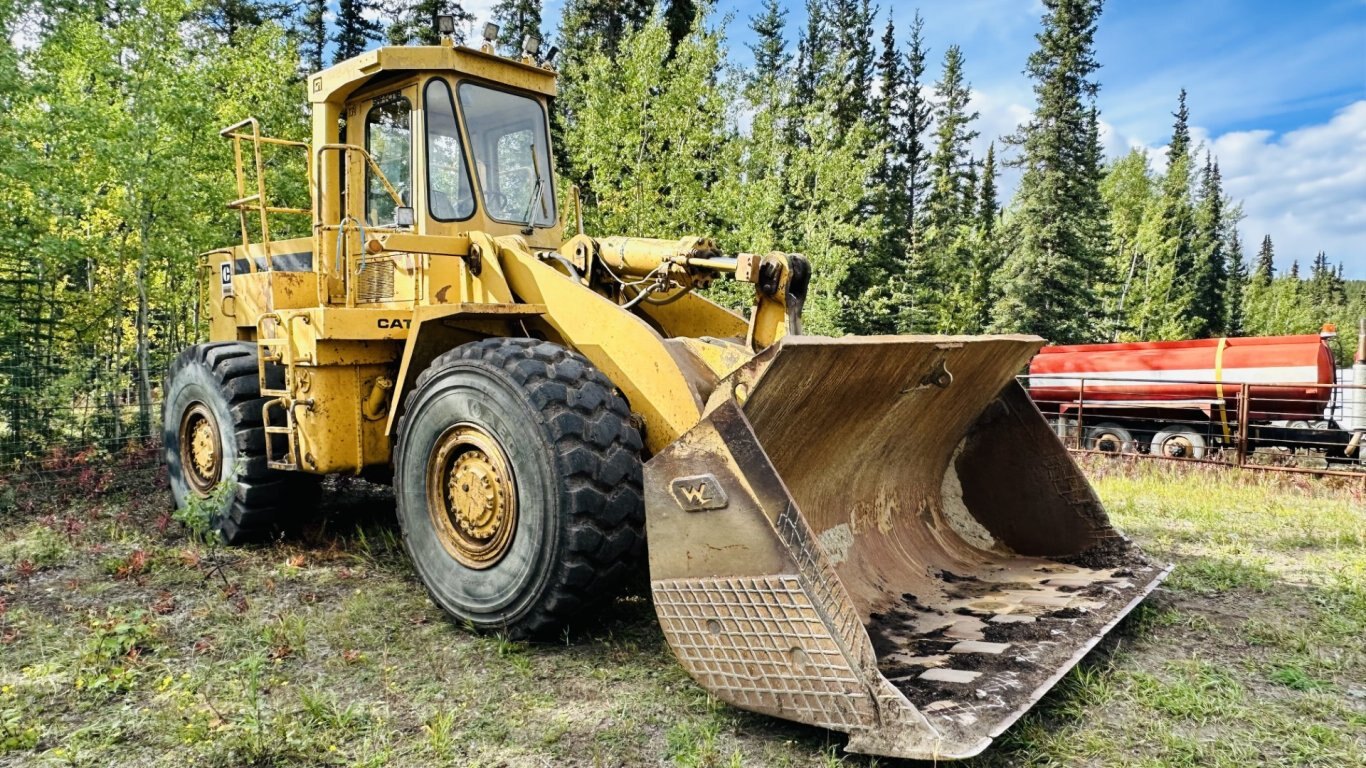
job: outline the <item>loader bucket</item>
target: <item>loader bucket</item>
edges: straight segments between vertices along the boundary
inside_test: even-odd
[[[710,398],[699,424],[648,462],[645,479],[652,594],[663,633],[688,673],[713,695],[737,707],[849,733],[848,751],[924,759],[965,758],[979,753],[1037,700],[1166,575],[1113,528],[1088,483],[1014,377],[1042,343],[1029,336],[820,338],[787,337],[723,381]]]

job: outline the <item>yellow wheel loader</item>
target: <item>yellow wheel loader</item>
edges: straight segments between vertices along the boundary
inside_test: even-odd
[[[230,543],[268,534],[315,503],[318,477],[331,473],[391,475],[405,546],[433,601],[463,623],[520,637],[547,636],[607,597],[648,559],[651,595],[664,636],[687,672],[710,693],[738,707],[848,733],[850,751],[917,758],[962,758],[978,753],[1037,700],[1166,575],[1114,529],[1088,483],[1014,378],[1043,342],[1032,336],[823,338],[801,334],[800,315],[810,275],[806,260],[796,254],[724,254],[704,236],[671,240],[589,236],[555,190],[548,113],[556,75],[529,44],[520,58],[449,44],[375,49],[308,78],[312,142],[268,138],[251,118],[222,131],[235,150],[242,243],[203,255],[203,291],[212,341],[186,350],[171,367],[165,387],[164,444],[176,503],[209,505],[217,532]],[[311,206],[290,208],[268,190],[269,154],[305,155]],[[713,303],[698,292],[720,278],[754,285],[747,318]],[[271,238],[271,226],[287,216],[312,223],[309,237]]]

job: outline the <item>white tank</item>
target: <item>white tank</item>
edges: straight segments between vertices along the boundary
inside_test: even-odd
[[[1345,428],[1366,430],[1366,388],[1346,390],[1347,397],[1343,399],[1349,406],[1348,418],[1344,424]],[[1357,348],[1354,358],[1352,383],[1360,387],[1366,387],[1366,318],[1362,318],[1359,323]]]

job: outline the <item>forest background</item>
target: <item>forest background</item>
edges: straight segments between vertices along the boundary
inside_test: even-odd
[[[1111,158],[1102,151],[1094,36],[1102,15],[1101,0],[1044,0],[1036,50],[1021,65],[1035,88],[1034,113],[978,157],[969,63],[957,45],[930,52],[919,13],[874,27],[880,15],[870,0],[807,0],[805,22],[795,29],[778,0],[767,0],[750,19],[721,18],[697,0],[567,0],[559,19],[544,18],[539,0],[501,0],[494,9],[501,51],[512,54],[530,32],[559,48],[560,92],[553,115],[563,210],[571,184],[582,190],[589,233],[668,237],[709,234],[728,250],[806,253],[816,274],[805,314],[809,331],[828,334],[1030,332],[1056,343],[1314,333],[1326,322],[1339,325],[1339,359],[1354,350],[1356,320],[1366,315],[1366,282],[1344,280],[1341,264],[1306,242],[1275,244],[1266,233],[1241,232],[1241,203],[1224,193],[1218,157],[1192,139],[1186,92],[1172,93],[1172,137],[1160,164],[1139,148]],[[459,4],[437,0],[97,0],[0,0],[0,212],[0,461],[12,464],[38,456],[61,464],[77,449],[142,445],[155,431],[157,389],[167,361],[203,336],[199,253],[239,240],[236,217],[223,206],[234,194],[230,148],[217,130],[252,114],[276,137],[306,139],[303,75],[380,44],[434,44],[433,16],[454,13],[473,45],[477,26]],[[281,203],[307,205],[301,168],[284,156],[271,161]],[[725,31],[747,23],[753,64],[737,65]],[[997,178],[1006,163],[1021,174],[1011,199],[1000,199]],[[1276,271],[1277,247],[1296,255],[1289,270]],[[715,297],[736,304],[745,299],[734,285]]]

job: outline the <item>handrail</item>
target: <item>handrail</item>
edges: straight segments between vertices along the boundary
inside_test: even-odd
[[[328,244],[335,245],[337,252],[331,255],[340,267],[346,306],[356,306],[356,284],[351,278],[361,270],[354,269],[349,233],[356,232],[360,235],[356,258],[364,259],[365,231],[381,233],[395,231],[387,227],[366,227],[363,220],[343,211],[337,223],[323,222],[322,206],[315,203],[313,225],[316,247],[318,254],[317,265],[321,273],[334,273],[328,262],[325,249]],[[357,145],[344,143],[326,143],[315,148],[313,161],[319,169],[323,166],[327,152],[338,152],[343,159],[344,166],[349,166],[347,159],[351,153],[358,153],[398,207],[406,204],[373,157],[366,149]],[[317,174],[313,180],[313,193],[315,202],[323,200],[322,174]],[[321,301],[327,290],[324,280],[320,280],[318,288]],[[335,230],[337,234],[336,243],[329,243],[325,235]]]
[[[260,123],[255,117],[249,117],[221,130],[218,135],[233,142],[234,163],[237,191],[237,198],[228,202],[227,208],[238,212],[244,250],[252,244],[247,220],[248,212],[255,211],[259,219],[260,243],[263,247],[267,268],[272,267],[269,246],[271,242],[269,214],[312,215],[314,210],[270,204],[266,187],[265,163],[261,145],[303,148],[305,152],[306,172],[310,194],[314,192],[314,169],[311,145],[307,142],[269,137],[262,134]],[[242,148],[242,141],[250,141],[252,145],[252,164],[255,174],[255,191],[248,194],[248,182]],[[256,272],[255,262],[251,259],[249,269]],[[316,197],[309,202],[316,208]]]
[[[398,206],[406,205],[401,196],[385,175],[380,167],[367,150],[357,145],[341,143],[329,143],[318,146],[315,151],[317,165],[321,167],[325,153],[329,151],[337,151],[342,153],[357,152],[362,156],[371,170],[375,173],[387,192]],[[315,200],[320,199],[322,194],[320,174],[313,180]],[[319,212],[315,217],[315,227],[322,225]]]

